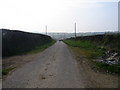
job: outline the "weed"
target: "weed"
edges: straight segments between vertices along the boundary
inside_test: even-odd
[[[98,67],[102,70],[104,70],[108,72],[114,73],[118,73],[116,74],[120,75],[120,67],[116,65],[110,65],[105,63],[99,62],[94,62],[96,65]]]
[[[10,67],[8,68],[2,69],[2,75],[6,75],[12,70],[16,68],[14,67]]]

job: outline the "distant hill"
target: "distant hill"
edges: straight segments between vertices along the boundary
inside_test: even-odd
[[[41,46],[48,43],[52,41],[52,38],[49,36],[41,34],[33,33],[25,32],[16,30],[0,29],[1,32],[2,30],[2,56],[10,56],[20,54],[31,50],[35,48],[36,47]]]
[[[57,40],[62,39],[68,38],[75,37],[75,34],[73,33],[63,33],[65,32],[61,33],[57,33],[53,32],[54,33],[48,33],[48,35]],[[81,36],[88,36],[97,35],[101,35],[107,33],[112,34],[119,33],[116,31],[114,32],[85,32],[81,33],[80,31],[80,33],[76,33],[76,34],[78,37]]]

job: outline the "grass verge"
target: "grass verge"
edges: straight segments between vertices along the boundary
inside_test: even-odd
[[[40,52],[53,45],[56,41],[55,40],[51,40],[53,41],[47,44],[45,44],[41,46],[37,47],[30,51],[23,54],[32,54]]]
[[[88,57],[89,58],[93,58],[91,59],[96,58],[100,56],[104,55],[104,49],[97,47],[97,45],[94,45],[96,44],[89,42],[91,41],[83,41],[69,40],[64,40],[65,43],[73,47],[77,47],[82,48],[86,50],[87,50],[88,54],[89,54]]]
[[[8,68],[2,69],[2,75],[6,75],[11,71],[16,68],[14,67],[10,67]]]
[[[99,57],[104,55],[105,49],[102,49],[100,48],[95,44],[89,41],[84,41],[70,40],[64,40],[63,42],[70,46],[71,48],[72,46],[72,51],[73,49],[75,53],[76,51],[75,55],[76,53],[77,57],[82,56],[86,57],[92,64],[94,64],[97,69],[100,70],[111,73],[114,73],[120,75],[120,67],[116,65],[111,65],[99,62],[95,62],[97,61],[93,60]]]
[[[119,75],[120,77],[120,67],[115,65],[110,65],[105,63],[99,62],[94,62],[98,68],[100,68],[102,70],[106,71],[110,73],[115,73]]]

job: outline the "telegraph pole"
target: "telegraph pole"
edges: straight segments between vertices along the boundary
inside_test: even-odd
[[[47,34],[47,26],[46,24],[45,28],[46,36]]]
[[[75,24],[75,39],[76,37],[76,22]]]
[[[65,32],[64,34],[64,40],[65,38]]]

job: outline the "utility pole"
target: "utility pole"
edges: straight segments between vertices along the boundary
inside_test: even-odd
[[[76,22],[75,24],[75,39],[76,37]]]
[[[64,34],[64,40],[65,38],[65,32]]]
[[[45,28],[46,36],[47,34],[47,26],[46,24]]]

